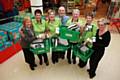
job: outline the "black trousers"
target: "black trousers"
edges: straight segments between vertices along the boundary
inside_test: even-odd
[[[75,55],[71,53],[71,46],[67,51],[67,58],[69,63],[70,63],[73,61],[73,63],[76,63],[76,56]],[[71,60],[71,55],[72,57],[72,61]]]
[[[92,74],[95,74],[99,61],[100,61],[104,54],[105,48],[97,48],[99,49],[94,49],[94,53],[91,55],[89,63],[90,67],[90,71],[88,71]],[[86,66],[87,62],[88,61],[84,62],[80,59],[79,60],[79,64],[78,64],[81,68],[85,66]]]
[[[80,59],[79,60],[79,65],[78,63],[79,67],[81,67],[82,68],[86,66],[87,62],[88,61],[85,62]]]
[[[28,49],[30,48],[22,48],[24,54],[25,62],[29,64],[30,65],[34,65],[35,64],[35,60],[34,53],[33,52]]]
[[[77,63],[76,62],[76,56],[72,53],[71,52],[71,48],[72,50],[71,46],[69,49],[68,47],[67,54],[68,63],[70,63],[73,61],[73,64]],[[78,43],[72,43],[70,42],[71,45],[74,46]],[[72,57],[72,61],[71,60],[71,55]]]
[[[48,62],[48,58],[47,53],[42,53],[44,54],[39,54],[37,55],[39,59],[41,64],[43,63],[43,60],[44,58],[44,63],[47,63]],[[43,59],[41,58],[43,57]]]
[[[59,51],[58,54],[58,60],[60,58],[64,59],[65,55],[65,51]]]
[[[98,66],[99,61],[100,61],[104,54],[105,48],[97,48],[99,49],[94,49],[94,53],[91,55],[89,64],[90,66],[90,71],[88,71],[92,74],[94,74],[95,73]]]
[[[53,51],[52,53],[52,57],[51,57],[52,59],[52,63],[54,63],[54,65],[57,61],[58,63],[58,52],[57,51]]]

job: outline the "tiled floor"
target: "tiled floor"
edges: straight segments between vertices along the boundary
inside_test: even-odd
[[[34,71],[31,71],[28,66],[24,61],[23,54],[21,50],[20,52],[2,64],[0,64],[0,80],[89,80],[89,78],[88,74],[86,70],[88,68],[88,64],[85,68],[82,69],[77,66],[77,64],[75,65],[71,64],[71,65],[67,63],[67,60],[60,60],[60,62],[56,64],[55,65],[51,63],[50,54],[49,56],[50,64],[49,66],[45,66],[45,64],[41,66],[38,63],[38,59],[36,56],[36,62],[38,66]],[[100,63],[97,70],[97,74],[95,78],[92,79],[95,80],[120,80],[120,53],[120,35],[115,33],[113,34],[112,35],[112,39],[110,45],[106,50],[105,54]]]

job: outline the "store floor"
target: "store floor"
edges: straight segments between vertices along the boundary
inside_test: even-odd
[[[55,65],[51,63],[51,60],[49,55],[50,64],[49,66],[45,66],[45,64],[41,66],[38,63],[38,59],[36,56],[36,62],[38,66],[34,71],[31,71],[29,67],[24,61],[23,54],[21,50],[19,53],[18,53],[14,56],[2,64],[0,64],[0,80],[89,80],[89,76],[86,70],[88,68],[88,64],[85,68],[82,69],[77,66],[77,63],[76,65],[70,64],[67,63],[67,60],[60,60],[60,62],[56,64]],[[97,70],[97,74],[95,78],[92,79],[95,80],[120,80],[120,53],[120,44],[119,46],[120,40],[120,35],[115,33],[113,34],[112,35],[112,39],[110,45],[106,50],[105,54],[100,63]]]

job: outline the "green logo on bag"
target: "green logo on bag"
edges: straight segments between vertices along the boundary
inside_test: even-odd
[[[38,53],[44,52],[46,50],[39,50]]]
[[[64,34],[67,35],[65,36],[72,37],[72,34]]]

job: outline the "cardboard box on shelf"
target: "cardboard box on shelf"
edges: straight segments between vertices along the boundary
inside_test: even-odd
[[[6,41],[8,42],[4,42],[5,49],[6,48],[7,48],[13,45],[13,42],[11,41]]]

